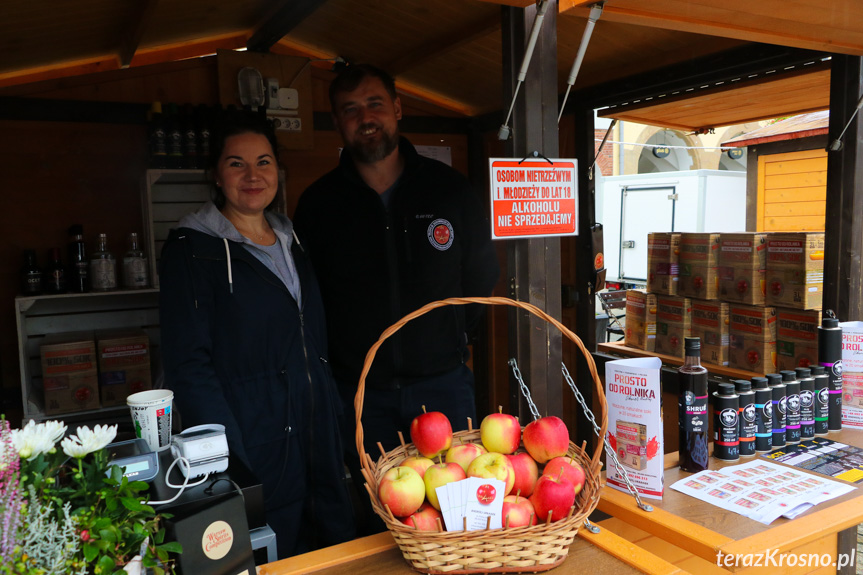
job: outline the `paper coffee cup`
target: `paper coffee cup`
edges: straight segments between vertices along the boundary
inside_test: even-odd
[[[144,391],[127,396],[127,404],[130,408],[132,418],[135,429],[136,437],[144,439],[153,451],[161,451],[170,448],[172,420],[172,408],[173,394],[171,390],[160,389]]]

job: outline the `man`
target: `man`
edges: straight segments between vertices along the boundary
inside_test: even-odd
[[[320,285],[327,315],[331,366],[346,406],[352,406],[366,354],[387,327],[427,303],[449,297],[490,295],[500,271],[479,197],[460,174],[443,163],[420,156],[408,140],[399,135],[398,122],[403,115],[393,80],[386,72],[368,65],[352,65],[341,72],[329,87],[334,123],[345,144],[338,167],[310,186],[300,199],[293,223],[312,260]],[[475,417],[473,375],[465,363],[468,357],[466,333],[475,327],[483,310],[478,306],[447,306],[410,321],[379,348],[367,378],[362,419],[367,453],[377,455],[376,442],[381,442],[387,450],[397,446],[399,429],[408,437],[410,421],[425,409],[446,413],[456,430],[467,428],[467,417]],[[353,414],[348,414],[348,434],[353,445]]]

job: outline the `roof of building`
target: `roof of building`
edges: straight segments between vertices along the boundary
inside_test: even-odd
[[[743,147],[758,144],[795,139],[827,134],[829,121],[829,111],[819,111],[778,120],[768,125],[735,137],[720,144],[725,146]]]

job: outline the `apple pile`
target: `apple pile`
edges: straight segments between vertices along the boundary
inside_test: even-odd
[[[423,405],[423,412],[412,421],[409,435],[419,454],[406,458],[383,475],[378,486],[378,498],[404,524],[425,531],[438,531],[444,528],[436,488],[469,477],[495,478],[504,482],[505,488],[503,507],[504,525],[509,528],[526,526],[548,521],[557,521],[568,516],[585,481],[585,471],[578,461],[568,456],[569,433],[562,420],[554,416],[544,417],[528,424],[523,431],[516,417],[502,413],[502,409],[485,417],[480,426],[480,444],[463,442],[453,445],[452,427],[447,417],[441,412],[426,412]],[[523,442],[525,451],[517,451]]]

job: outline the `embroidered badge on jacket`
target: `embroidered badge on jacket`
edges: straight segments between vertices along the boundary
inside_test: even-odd
[[[427,236],[432,246],[440,251],[444,251],[450,248],[453,242],[454,234],[452,225],[447,219],[435,219],[429,226],[427,232]]]

